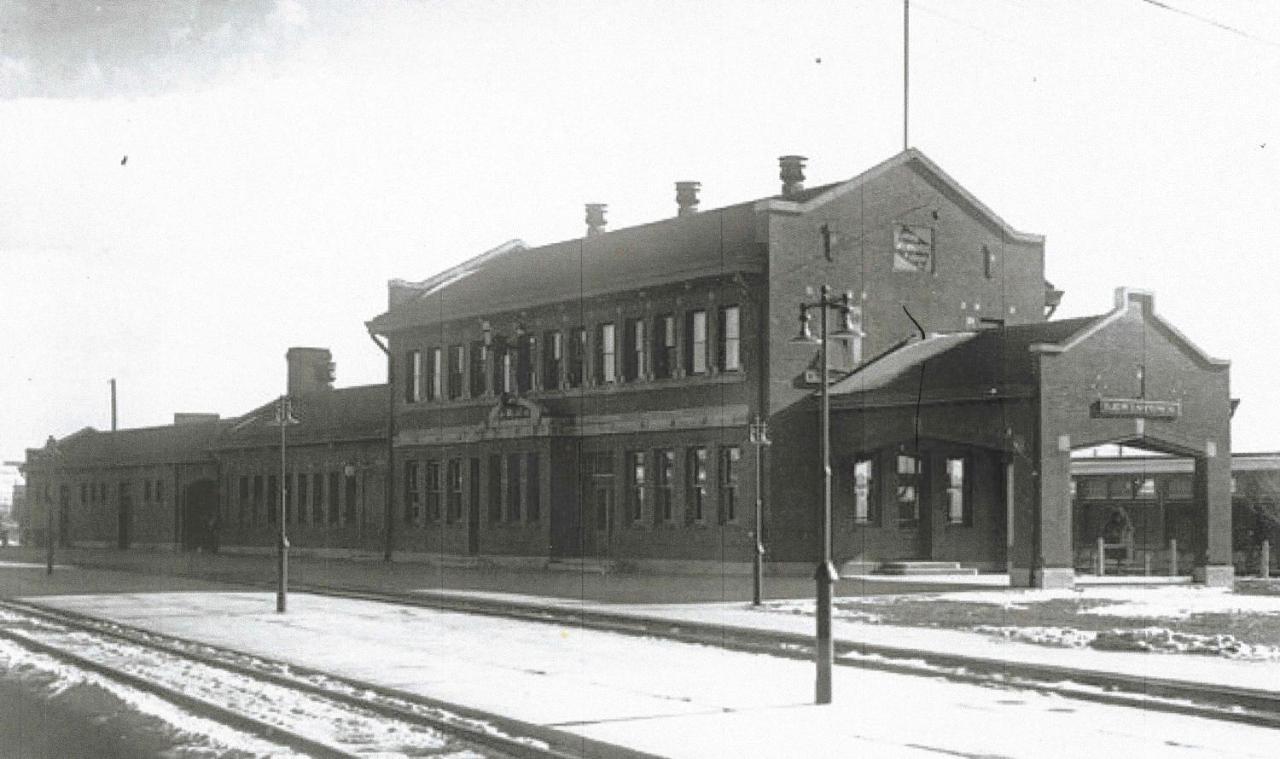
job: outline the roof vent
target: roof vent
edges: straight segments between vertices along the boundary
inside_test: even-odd
[[[678,215],[683,216],[698,213],[700,182],[694,181],[679,181],[675,183],[676,189],[676,199],[678,207]]]
[[[784,197],[791,197],[803,190],[805,177],[804,170],[807,158],[799,155],[784,155],[779,158],[780,172],[779,176],[782,181],[782,193]]]
[[[606,230],[606,220],[605,216],[607,209],[607,204],[599,203],[587,203],[585,206],[586,212],[587,236],[591,237],[603,234]]]

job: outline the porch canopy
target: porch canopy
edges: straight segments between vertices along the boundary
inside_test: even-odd
[[[1121,443],[1190,458],[1195,462],[1195,501],[1204,508],[1204,539],[1195,563],[1198,578],[1212,585],[1231,582],[1230,433],[1229,362],[1208,356],[1154,312],[1152,294],[1123,287],[1116,292],[1115,309],[1103,315],[967,332],[935,334],[903,342],[831,385],[832,443],[836,460],[888,448],[919,455],[935,445],[997,460],[1004,474],[1000,495],[990,507],[1004,517],[990,528],[1005,535],[1002,557],[1015,585],[1062,586],[1073,583],[1071,451],[1107,443]],[[948,536],[939,513],[947,508],[937,496],[922,503],[921,529],[926,531],[926,558],[938,558]]]

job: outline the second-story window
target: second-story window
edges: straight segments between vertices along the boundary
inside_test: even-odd
[[[428,357],[426,391],[426,400],[431,401],[439,400],[443,396],[442,387],[443,380],[442,349],[438,347],[434,347],[429,350]]]
[[[673,377],[677,364],[677,347],[674,316],[669,314],[656,317],[654,333],[653,370],[655,378],[662,379]]]
[[[741,369],[740,345],[740,308],[736,305],[722,307],[719,311],[719,320],[717,336],[717,367],[722,371],[737,371]]]
[[[543,388],[550,390],[559,389],[561,382],[561,376],[563,369],[564,353],[563,334],[558,331],[549,331],[544,335],[543,356]]]
[[[492,375],[492,385],[494,393],[501,393],[508,392],[509,372],[510,365],[506,341],[503,337],[495,336],[492,341],[493,360]]]
[[[689,374],[704,374],[707,370],[707,327],[706,312],[702,310],[696,310],[687,313],[686,349],[685,364]]]
[[[474,341],[470,343],[468,372],[469,380],[469,395],[473,398],[483,397],[486,389],[485,376],[486,347],[482,341]]]
[[[448,390],[448,399],[455,400],[462,396],[464,376],[465,356],[464,345],[453,345],[449,349],[447,392]]]
[[[641,319],[628,319],[625,325],[624,342],[623,379],[627,381],[636,381],[644,378],[647,371],[646,356],[645,321]]]
[[[578,327],[572,331],[569,346],[568,387],[581,387],[584,377],[584,365],[587,337],[586,328]]]
[[[405,386],[405,401],[409,403],[415,403],[421,400],[422,377],[423,369],[422,355],[420,350],[411,350],[406,355]]]
[[[616,382],[616,344],[615,325],[611,323],[600,324],[597,330],[595,358],[595,378],[598,384],[610,384]]]
[[[522,395],[532,389],[533,375],[533,360],[536,350],[536,337],[532,334],[527,334],[519,337],[517,341],[517,348],[515,362],[515,390]]]

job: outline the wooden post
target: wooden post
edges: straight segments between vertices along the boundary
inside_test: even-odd
[[[1269,578],[1270,574],[1270,547],[1268,539],[1263,539],[1260,550],[1260,569],[1259,574],[1261,578]]]
[[[1105,560],[1105,538],[1099,537],[1096,542],[1096,574],[1099,576],[1105,576],[1105,571],[1106,567]]]
[[[1178,563],[1178,547],[1176,538],[1169,539],[1169,576],[1176,576],[1179,574]]]

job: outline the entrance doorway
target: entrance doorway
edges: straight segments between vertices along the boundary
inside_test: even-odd
[[[1189,575],[1206,546],[1207,508],[1202,487],[1198,487],[1196,459],[1146,447],[1108,444],[1072,452],[1072,514],[1074,561],[1077,572],[1114,575]]]
[[[218,547],[218,534],[219,530],[217,485],[214,481],[205,479],[194,482],[184,487],[183,504],[183,526],[182,545],[185,550],[205,550],[216,553]]]
[[[615,519],[615,480],[614,457],[612,452],[596,452],[585,455],[584,480],[582,489],[588,509],[589,528],[584,536],[585,544],[585,555],[603,558],[610,555],[612,545]]]

